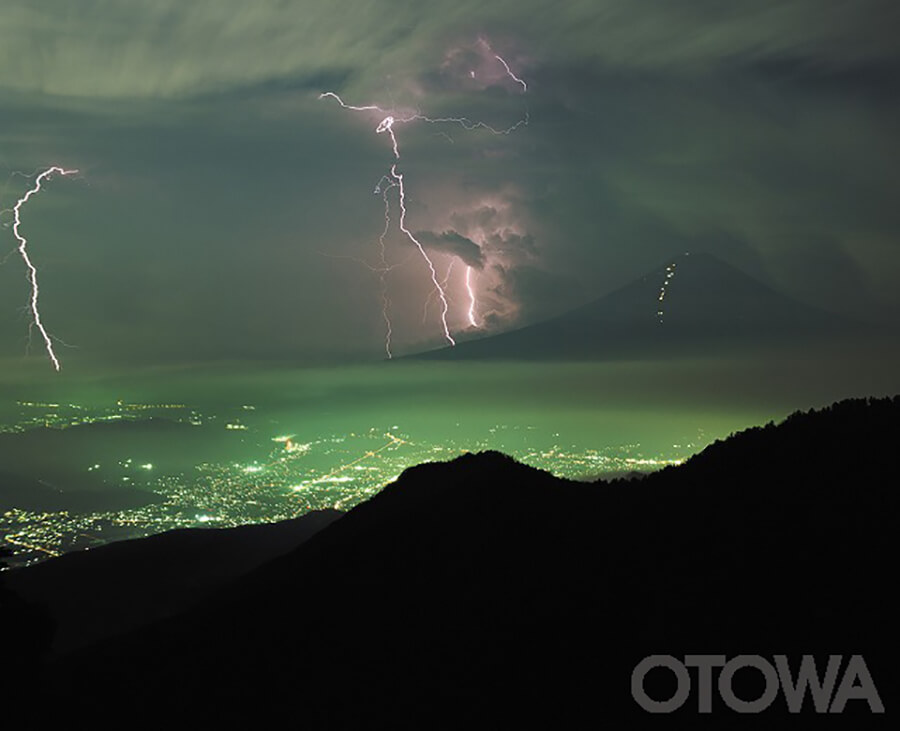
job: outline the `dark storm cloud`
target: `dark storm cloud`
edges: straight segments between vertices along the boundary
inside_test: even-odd
[[[504,128],[529,113],[529,123],[508,136],[428,125],[398,127],[411,229],[430,232],[430,248],[480,268],[486,318],[500,328],[543,316],[616,288],[685,249],[710,251],[802,299],[835,309],[873,314],[899,313],[900,215],[893,199],[899,186],[898,4],[887,0],[743,0],[727,3],[612,0],[415,2],[98,0],[5,1],[0,9],[0,164],[3,174],[57,162],[84,170],[84,181],[57,182],[30,208],[26,223],[41,270],[46,317],[55,333],[97,356],[160,359],[279,357],[381,353],[380,280],[373,268],[385,210],[371,190],[393,161],[386,136],[373,133],[378,120],[315,99],[319,90],[335,89],[350,102],[395,105],[436,116],[462,114]],[[389,274],[398,341],[411,349],[434,335],[422,312],[430,288],[418,260],[391,238]],[[20,354],[28,324],[19,314],[25,292],[21,268],[13,257],[0,270],[0,353]],[[486,38],[528,82],[527,95],[489,62],[479,39]],[[465,294],[460,281],[450,278],[455,317]],[[14,179],[0,197],[1,210],[20,189]],[[12,248],[7,229],[0,229],[0,257]]]
[[[484,259],[481,248],[473,241],[452,230],[437,232],[424,230],[415,232],[414,236],[427,248],[457,257],[469,266],[479,269],[484,267]]]
[[[792,0],[737,0],[729,3],[610,0],[571,0],[552,4],[514,0],[482,0],[381,2],[346,0],[279,1],[197,0],[188,4],[177,0],[82,0],[74,11],[69,0],[50,0],[38,4],[25,0],[6,0],[0,34],[0,82],[4,87],[74,95],[128,96],[177,94],[319,73],[338,68],[355,69],[360,77],[379,79],[386,73],[401,77],[412,66],[426,73],[439,66],[451,40],[494,33],[520,56],[539,64],[672,69],[673,65],[702,69],[721,60],[794,57],[845,66],[898,55],[895,35],[898,7],[892,0]]]
[[[560,298],[560,292],[572,291],[583,299],[586,293],[580,282],[571,275],[549,271],[545,268],[526,265],[506,268],[496,278],[497,284],[491,288],[488,304],[492,304],[491,297],[496,298],[499,303],[510,301],[521,303],[521,317],[527,321],[543,319],[560,313],[566,309]],[[505,321],[502,307],[495,311],[488,307],[483,317],[501,327]]]

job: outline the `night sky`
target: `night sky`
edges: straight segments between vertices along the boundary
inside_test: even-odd
[[[335,91],[347,102],[433,117],[462,116],[503,129],[529,118],[510,135],[421,123],[398,126],[410,229],[419,234],[442,279],[451,261],[449,323],[455,332],[466,330],[465,268],[473,267],[481,327],[495,332],[553,315],[619,287],[684,251],[707,251],[805,303],[889,324],[900,320],[900,215],[895,196],[900,186],[899,5],[891,0],[808,0],[516,2],[196,0],[3,0],[0,20],[0,208],[9,208],[28,186],[25,174],[56,164],[81,170],[78,178],[54,178],[23,212],[23,228],[40,275],[42,313],[50,331],[78,349],[61,349],[64,367],[261,360],[300,364],[337,360],[375,361],[384,356],[379,277],[359,261],[377,265],[384,207],[375,187],[394,161],[388,136],[374,134],[381,115],[347,111],[319,93]],[[406,353],[441,345],[438,312],[425,262],[397,230],[395,218],[387,239],[388,283],[396,351]],[[0,269],[0,363],[21,363],[28,330],[28,286],[5,212],[0,219],[0,256],[12,252]],[[495,54],[528,84],[527,92],[504,71]],[[47,369],[36,357],[28,367]]]

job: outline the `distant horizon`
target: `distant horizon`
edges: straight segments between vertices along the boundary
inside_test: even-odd
[[[139,378],[148,370],[180,370],[198,367],[215,371],[224,368],[297,368],[348,367],[377,364],[436,352],[451,347],[440,338],[433,338],[427,343],[409,346],[395,354],[393,359],[387,358],[383,352],[328,353],[324,352],[314,356],[308,354],[300,363],[286,356],[257,359],[253,358],[203,358],[196,360],[181,360],[175,356],[157,361],[131,361],[120,356],[104,359],[102,355],[86,353],[80,348],[64,347],[61,351],[69,365],[83,363],[86,367],[112,371],[131,368]],[[455,333],[459,344],[496,337],[553,321],[602,301],[642,282],[652,275],[663,273],[667,265],[687,257],[707,258],[767,288],[780,297],[787,297],[776,286],[752,275],[706,251],[689,251],[666,258],[659,266],[573,306],[531,321],[512,324],[509,328],[492,331],[483,328]],[[900,327],[886,313],[881,321],[870,314],[870,320],[853,317],[848,320],[873,329],[864,334],[855,334],[876,344],[879,334],[876,328],[887,327],[888,331],[883,333],[883,346],[896,348],[896,353],[900,356]],[[46,356],[34,343],[31,355],[0,357],[0,364],[5,372],[34,370],[36,381],[42,378],[40,371],[46,371]],[[799,300],[793,301],[827,315],[839,315],[839,310],[831,310]],[[567,360],[548,352],[544,361],[555,362]],[[655,303],[647,301],[647,313]],[[0,386],[4,380],[0,374]],[[62,373],[55,376],[61,379]]]

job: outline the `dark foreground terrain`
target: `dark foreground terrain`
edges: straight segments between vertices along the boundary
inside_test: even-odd
[[[319,511],[275,524],[249,525],[220,530],[183,529],[145,538],[112,543],[91,550],[71,553],[26,569],[12,571],[6,579],[7,587],[25,602],[42,607],[54,622],[51,654],[57,655],[184,611],[206,595],[255,568],[297,547],[314,534],[341,516],[339,511]]]
[[[846,401],[819,412],[795,414],[780,425],[752,429],[711,446],[685,464],[637,480],[590,484],[567,482],[490,452],[410,469],[380,494],[329,525],[303,544],[226,585],[185,612],[44,663],[21,691],[3,701],[5,713],[27,711],[35,720],[88,720],[95,726],[184,722],[269,728],[284,720],[291,729],[345,726],[360,728],[650,728],[654,727],[767,728],[861,728],[893,717],[898,675],[895,668],[897,489],[895,452],[900,438],[900,399]],[[788,714],[782,693],[762,715],[738,716],[714,691],[710,715],[698,715],[697,674],[689,701],[673,714],[650,716],[633,701],[630,684],[633,667],[650,654],[691,654],[788,656],[795,670],[803,654],[815,654],[822,673],[829,655],[863,655],[888,713],[875,717],[864,699],[849,700],[843,714],[817,716],[808,697],[800,718]],[[745,669],[735,676],[734,690],[750,700],[762,694],[761,675]],[[660,670],[647,675],[647,691],[662,701],[675,692],[673,677]],[[131,567],[109,563],[109,584],[128,576]],[[16,680],[15,668],[4,662],[6,676]]]

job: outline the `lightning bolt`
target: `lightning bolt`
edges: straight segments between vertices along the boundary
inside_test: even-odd
[[[382,266],[380,270],[382,312],[386,327],[385,348],[388,358],[392,358],[391,341],[393,330],[389,314],[390,300],[388,296],[385,276],[392,267],[387,265],[385,240],[391,224],[389,191],[394,187],[398,188],[399,207],[398,228],[415,247],[428,267],[433,289],[441,302],[440,319],[443,336],[451,346],[457,345],[448,323],[449,302],[445,288],[447,280],[440,281],[433,261],[429,256],[424,247],[406,225],[407,210],[404,174],[398,171],[398,165],[401,158],[400,149],[395,129],[396,125],[423,122],[430,124],[455,124],[468,131],[483,129],[495,135],[509,135],[519,128],[530,124],[527,110],[522,119],[507,128],[499,129],[481,121],[473,121],[466,117],[429,117],[416,111],[400,117],[395,110],[389,110],[374,104],[362,105],[347,104],[336,92],[327,91],[319,94],[319,99],[333,99],[344,109],[356,112],[374,112],[383,116],[375,128],[376,134],[386,134],[389,138],[394,159],[389,176],[383,176],[375,188],[375,194],[382,193],[385,206],[385,226],[379,238],[379,242]],[[471,280],[471,266],[466,273],[466,286],[469,297],[468,321],[473,327],[477,327],[476,312],[476,297]],[[497,54],[493,54],[495,59],[501,63],[507,75],[522,87],[523,93],[527,91],[527,84],[513,73],[506,61]],[[489,45],[482,38],[482,42],[490,50]],[[387,187],[381,188],[386,181]]]
[[[517,83],[522,86],[523,93],[527,93],[527,83],[523,80],[515,75],[510,68],[506,61],[499,55],[495,54],[494,57],[496,59],[502,64],[506,72],[511,79]]]
[[[13,209],[13,234],[18,242],[18,251],[27,268],[27,277],[31,287],[31,294],[29,304],[32,321],[29,332],[33,326],[38,329],[44,341],[48,356],[56,371],[60,371],[61,366],[54,350],[52,339],[43,324],[38,306],[39,290],[37,278],[37,271],[27,251],[27,240],[20,231],[21,219],[21,209],[30,199],[42,190],[42,183],[55,173],[64,176],[76,174],[78,170],[68,170],[54,165],[38,175],[32,188],[27,191],[23,197],[19,199]]]
[[[465,284],[469,297],[469,307],[467,312],[469,323],[473,328],[477,328],[478,325],[475,314],[476,306],[476,298],[473,286],[471,281],[472,269],[470,265],[466,270]]]
[[[385,225],[379,238],[380,256],[382,267],[380,273],[380,286],[382,305],[382,316],[385,322],[386,329],[385,336],[385,349],[388,360],[393,358],[391,344],[393,333],[393,329],[389,311],[391,303],[388,294],[386,277],[390,268],[387,263],[385,239],[388,233],[391,221],[390,214],[390,201],[388,196],[389,190],[397,185],[392,181],[388,181],[388,185],[382,193],[384,205],[384,213]],[[375,192],[379,192],[381,183],[376,187]]]
[[[342,108],[356,112],[374,111],[385,115],[377,126],[375,131],[379,134],[387,132],[392,140],[392,145],[395,158],[399,161],[400,155],[393,125],[400,124],[407,124],[415,122],[425,122],[431,124],[456,124],[468,131],[479,129],[484,129],[496,135],[508,135],[522,126],[528,126],[530,115],[526,112],[523,118],[507,128],[498,129],[482,121],[475,121],[465,117],[442,117],[434,118],[415,112],[403,117],[394,116],[391,111],[375,105],[352,105],[345,103],[337,93],[328,91],[319,94],[319,99],[331,98],[338,102]]]
[[[398,187],[400,212],[398,227],[416,247],[428,266],[432,282],[442,302],[441,321],[444,336],[451,346],[456,344],[447,322],[447,314],[449,307],[445,291],[439,282],[433,262],[422,245],[405,225],[407,211],[405,203],[405,188],[402,174],[397,171],[397,163],[391,166],[389,185],[383,192],[385,203],[385,228],[379,240],[383,258],[385,249],[384,241],[390,224],[390,217],[388,193],[391,187]],[[393,128],[397,119],[385,110],[375,105],[348,105],[335,92],[325,92],[319,95],[319,99],[334,98],[343,108],[354,111],[376,111],[385,115],[376,128],[376,134],[388,133],[395,160],[400,161],[399,145]],[[391,358],[390,340],[392,333],[388,311],[389,301],[383,288],[382,293],[383,313],[387,326],[386,351]],[[410,122],[416,115],[399,121]],[[381,181],[375,189],[376,194],[380,189]]]
[[[396,180],[399,191],[399,200],[400,214],[398,224],[399,228],[417,248],[429,267],[432,282],[441,302],[441,320],[444,336],[451,346],[455,346],[456,342],[451,333],[447,321],[447,316],[449,305],[445,291],[438,279],[433,262],[426,252],[423,246],[405,225],[406,214],[404,176],[396,170],[397,164],[391,166],[391,175]]]
[[[330,92],[324,92],[319,95],[319,99],[332,98],[336,100],[343,108],[355,111],[376,111],[382,113],[387,114],[386,110],[376,105],[357,106],[345,104],[338,94],[328,91]]]
[[[442,280],[442,286],[446,289],[448,283],[452,274],[457,259],[452,258],[449,264],[446,272]],[[423,325],[427,322],[428,311],[436,291],[432,290],[426,300],[423,309]]]
[[[511,69],[505,59],[498,54],[495,53],[487,39],[481,36],[478,40],[485,49],[487,53],[491,54],[494,58],[502,64],[507,75],[516,83],[522,87],[522,93],[527,93],[528,88],[527,83],[516,75]],[[474,72],[472,72],[472,78],[474,78]]]
[[[391,222],[389,191],[398,185],[390,176],[383,176],[374,189],[373,193],[382,195],[384,206],[384,228],[378,238],[380,258],[380,264],[374,265],[363,259],[353,256],[341,255],[320,251],[320,255],[331,258],[346,259],[358,263],[379,276],[382,307],[382,317],[385,322],[386,330],[384,347],[388,359],[393,359],[392,342],[393,328],[389,313],[391,305],[387,285],[387,273],[406,264],[413,254],[394,264],[389,264],[387,260],[387,248],[385,240],[389,231]]]

